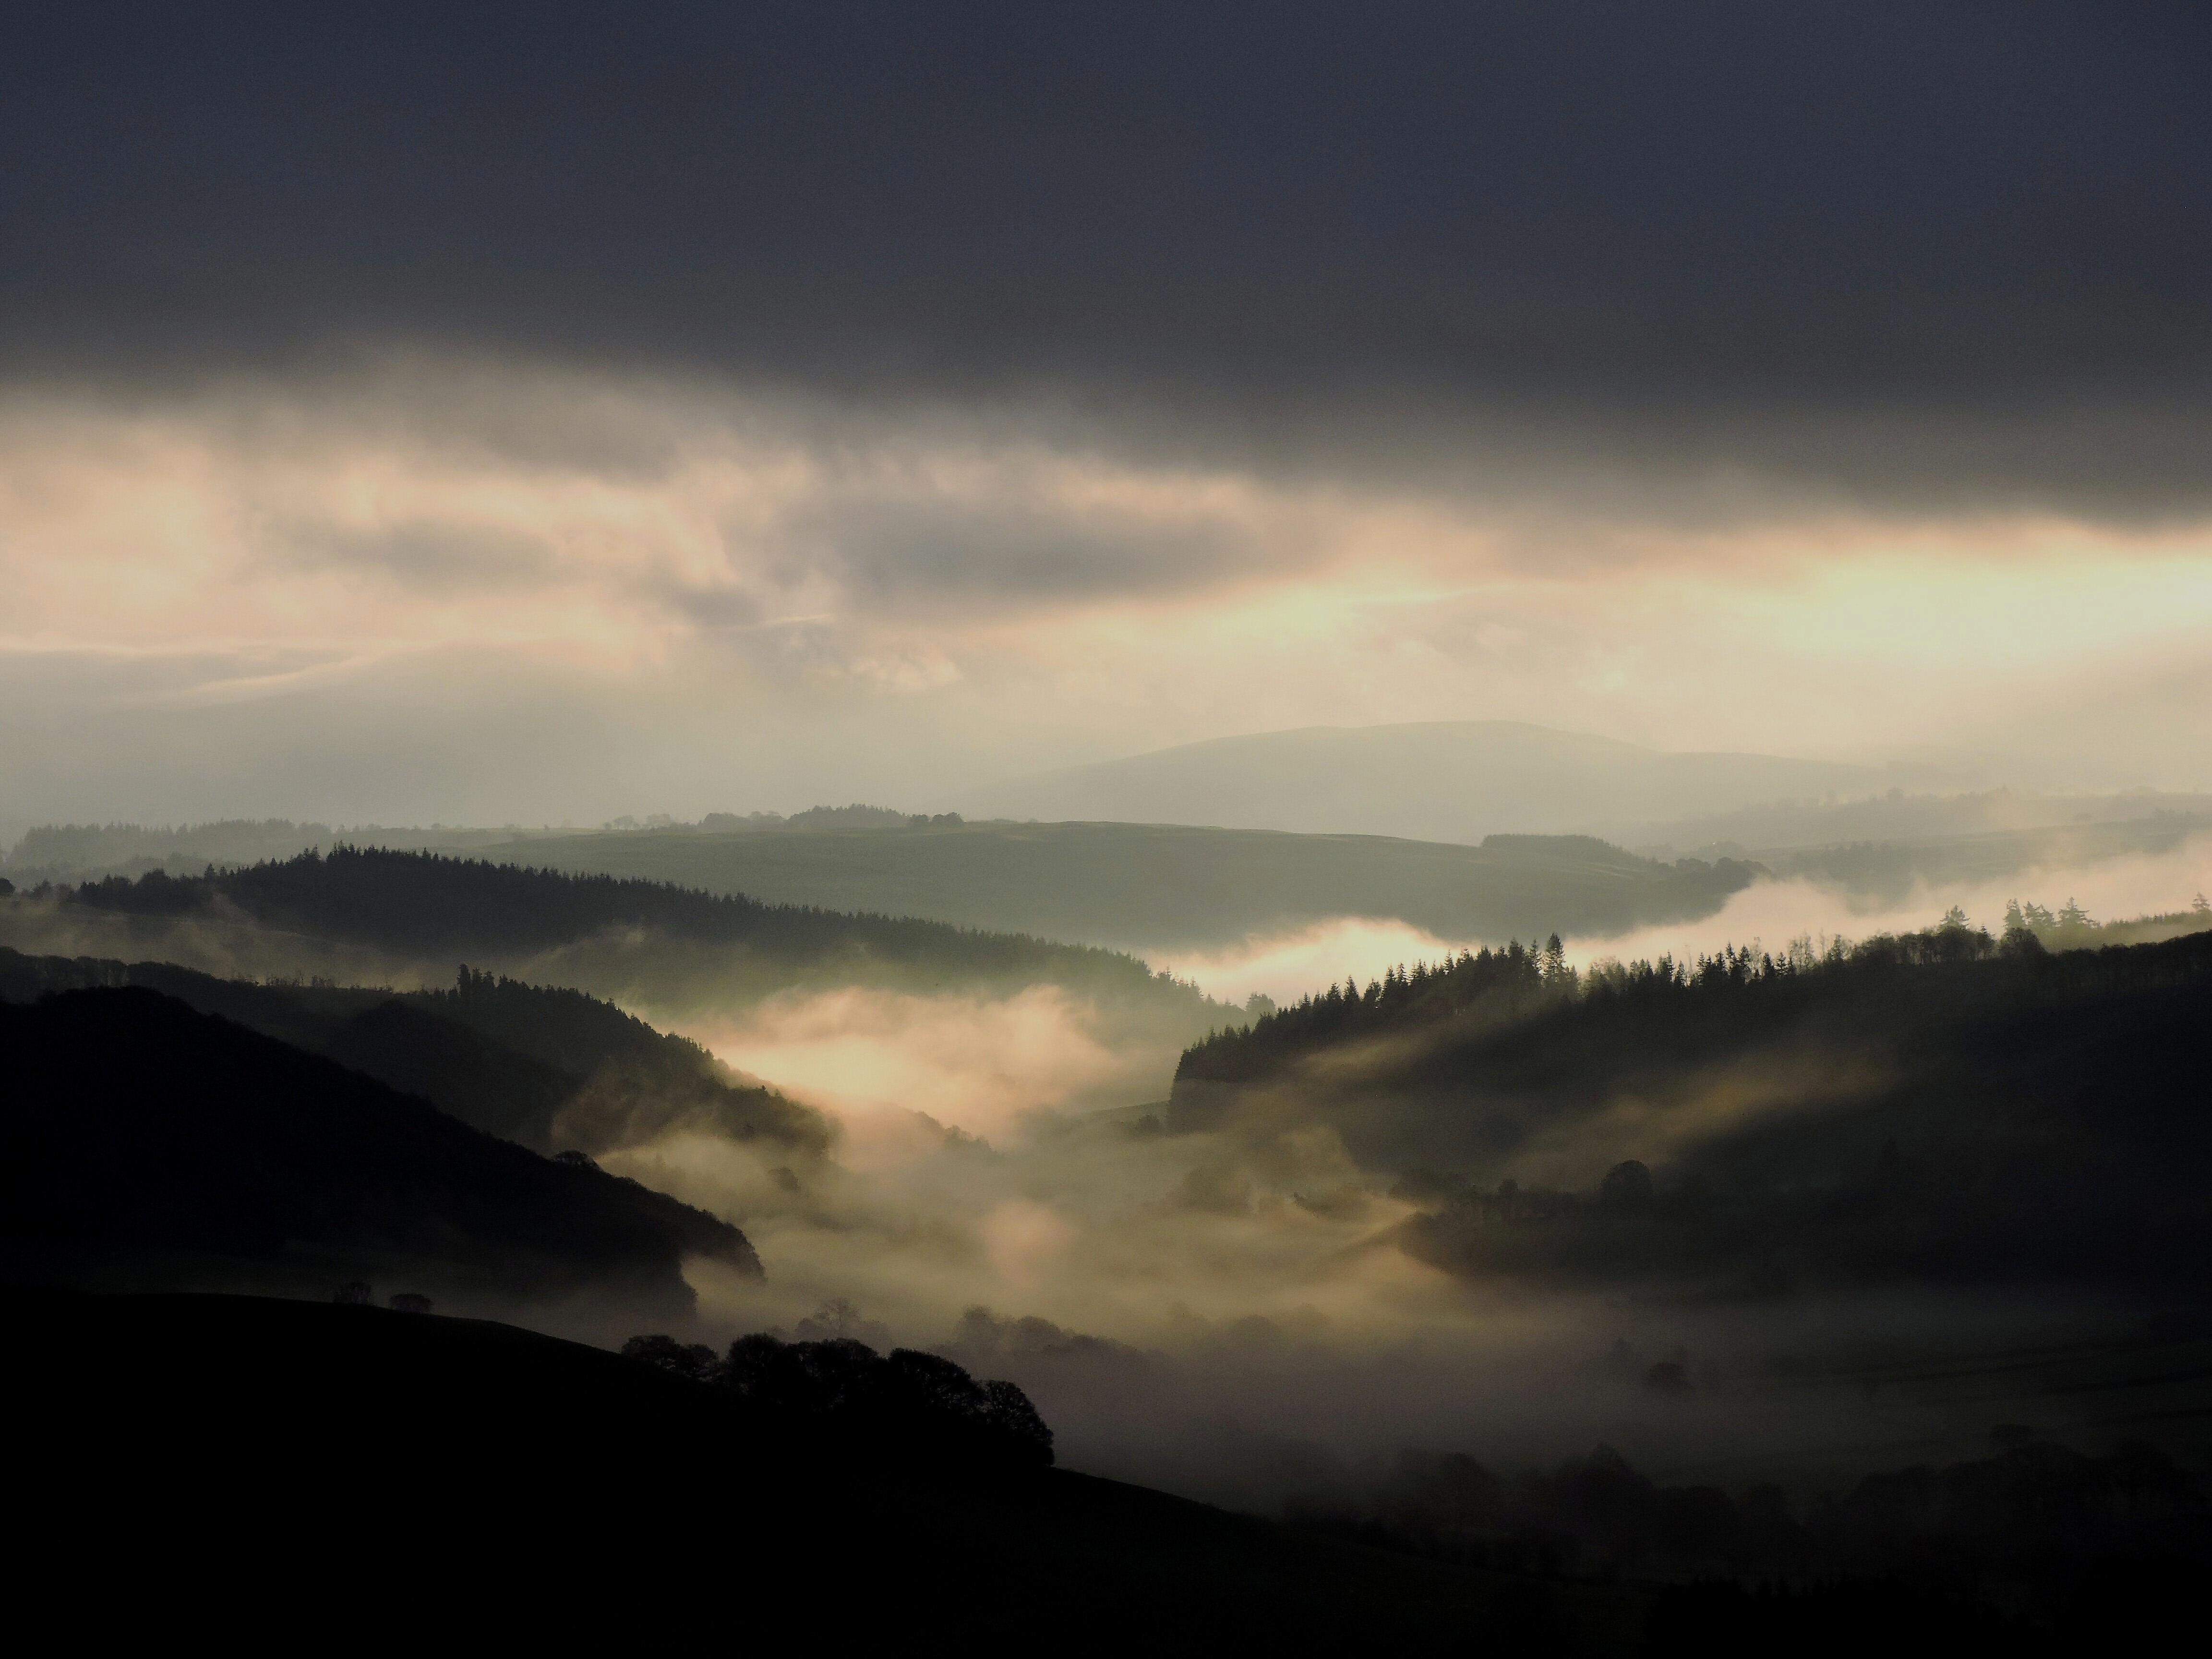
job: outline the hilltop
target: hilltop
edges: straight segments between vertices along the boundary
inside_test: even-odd
[[[409,991],[220,978],[172,963],[29,956],[0,946],[0,1001],[31,1002],[46,993],[102,987],[141,986],[336,1061],[432,1103],[465,1123],[543,1152],[578,1152],[592,1156],[647,1142],[678,1127],[744,1140],[766,1139],[796,1154],[822,1154],[833,1139],[829,1121],[769,1086],[739,1077],[698,1045],[574,989],[532,986],[462,968],[453,988]]]
[[[2212,933],[2148,945],[2049,953],[2025,928],[2003,939],[1959,926],[1778,958],[1731,950],[1696,963],[1610,964],[1579,976],[1555,955],[1486,951],[1308,1000],[1195,1045],[1180,1063],[1166,1121],[1170,1130],[1221,1132],[1251,1144],[1325,1125],[1376,1177],[1435,1209],[1405,1240],[1417,1253],[1464,1273],[1565,1272],[1735,1285],[2000,1279],[2193,1288],[2212,1261],[2199,1174],[2212,1156],[2204,1101],[2203,1033],[2212,1015]]]
[[[1364,836],[1317,836],[1157,824],[1086,823],[1021,824],[993,822],[781,835],[684,832],[556,838],[532,842],[528,856],[544,866],[675,884],[797,904],[904,915],[1133,950],[1204,949],[1342,916],[1396,918],[1444,938],[1499,941],[1553,925],[1595,934],[1711,915],[1760,872],[1745,860],[1654,861],[1588,836],[1492,836],[1477,847]]]
[[[994,1472],[899,1461],[821,1424],[772,1422],[733,1394],[614,1354],[491,1322],[236,1297],[34,1297],[15,1293],[0,1304],[25,1352],[14,1382],[46,1429],[15,1470],[17,1501],[56,1524],[36,1528],[25,1559],[74,1583],[86,1550],[148,1549],[137,1588],[185,1607],[250,1569],[273,1587],[228,1608],[233,1622],[307,1617],[309,1599],[353,1619],[419,1620],[422,1601],[477,1609],[509,1629],[634,1634],[648,1595],[655,1630],[820,1628],[826,1639],[1055,1636],[1079,1650],[1100,1642],[1437,1640],[1526,1627],[1597,1653],[1632,1653],[1654,1596],[1644,1587],[1553,1583],[1371,1548],[1054,1468]],[[122,1355],[160,1355],[159,1368],[114,1363]]]
[[[402,1288],[481,1307],[588,1300],[685,1312],[693,1300],[681,1272],[686,1257],[704,1256],[757,1276],[760,1264],[744,1235],[728,1223],[577,1159],[551,1159],[471,1127],[355,1071],[138,986],[63,992],[28,1006],[0,1003],[0,1107],[11,1152],[0,1187],[0,1224],[10,1279],[51,1277],[93,1283],[316,1286],[400,1277]]]
[[[965,791],[953,803],[969,816],[1182,823],[1316,833],[1381,835],[1472,844],[1493,833],[1605,833],[1611,825],[1711,814],[1787,797],[1874,794],[1924,774],[1753,754],[1662,751],[1618,740],[1512,721],[1455,721],[1348,727],[1319,726],[1218,738]]]
[[[384,982],[450,983],[457,963],[658,1007],[728,1006],[793,988],[865,983],[908,990],[1000,993],[1052,983],[1152,1019],[1202,1029],[1210,1005],[1199,992],[1121,952],[923,920],[770,902],[649,880],[584,875],[420,852],[345,848],[179,878],[158,871],[19,895],[4,902],[8,942],[27,951],[163,959],[204,968],[234,961],[256,973]]]

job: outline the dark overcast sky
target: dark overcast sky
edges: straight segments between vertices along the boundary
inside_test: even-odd
[[[258,360],[331,339],[390,337],[937,390],[1004,383],[1134,387],[1174,399],[1322,400],[1349,392],[1583,403],[2009,409],[2026,400],[2197,405],[2212,375],[2212,6],[1881,4],[842,5],[56,5],[11,8],[0,70],[0,289],[6,350],[18,367]]]
[[[1864,754],[1906,742],[2041,758],[2020,777],[2204,782],[2212,423],[2212,4],[1885,3],[981,4],[0,4],[0,665],[20,694],[0,696],[0,813],[520,818],[890,798],[1245,729],[1443,718],[1522,718],[1680,747]]]

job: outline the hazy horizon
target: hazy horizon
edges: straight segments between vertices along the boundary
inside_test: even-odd
[[[1240,733],[1445,719],[1524,720],[1661,748],[1869,761],[1981,756],[2016,787],[2212,787],[2212,509],[2200,442],[2212,381],[2197,26],[2036,8],[1997,23],[1905,13],[1522,18],[1417,8],[1385,21],[1218,12],[1052,21],[989,8],[936,27],[864,6],[853,13],[642,18],[594,44],[499,7],[387,28],[368,18],[40,22],[6,70],[13,198],[0,265],[0,819],[544,823],[887,799],[929,805],[1017,778]]]
[[[627,1516],[742,1570],[732,1517],[867,1587],[951,1482],[1042,1554],[975,1558],[974,1632],[1036,1600],[1115,1599],[1163,1637],[1294,1628],[1309,1577],[1377,1646],[1401,1612],[1463,1647],[1729,1655],[1729,1620],[2010,1632],[2108,1631],[2107,1603],[2202,1577],[2212,1482],[2212,1124],[2202,1065],[2212,959],[2212,7],[1545,0],[1545,4],[478,3],[340,8],[88,2],[12,11],[0,62],[0,1097],[9,1140],[0,1272],[54,1398],[125,1402],[49,1437],[65,1459],[156,1395],[231,1401],[209,1455],[283,1473],[238,1496],[320,1538],[388,1399],[441,1425],[423,1457],[384,1457],[407,1502],[475,1516],[502,1433],[573,1541]],[[52,1290],[125,1295],[192,1387],[101,1358]],[[104,1511],[161,1516],[128,1435]],[[237,1406],[275,1397],[335,1449],[301,1474],[298,1436]],[[541,1405],[509,1423],[452,1382],[466,1367]],[[63,1528],[126,1583],[143,1555]],[[799,1516],[874,1516],[853,1541]],[[727,1614],[712,1582],[669,1605]]]

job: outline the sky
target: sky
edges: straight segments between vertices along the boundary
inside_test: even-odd
[[[1632,5],[67,7],[15,22],[0,89],[0,829],[62,817],[552,823],[865,799],[925,808],[1002,777],[1246,731],[1431,719],[1520,719],[1659,745],[1866,759],[1974,754],[2025,785],[2212,787],[2212,18],[2190,5]]]

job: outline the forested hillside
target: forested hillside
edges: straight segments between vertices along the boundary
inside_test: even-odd
[[[307,850],[326,851],[340,844],[459,852],[526,841],[543,832],[518,828],[421,827],[367,825],[337,830],[328,823],[275,819],[234,819],[177,825],[125,823],[39,824],[32,827],[0,858],[0,869],[20,887],[47,882],[72,883],[115,873],[134,878],[157,870],[173,876],[196,874],[208,867],[288,859]]]
[[[1613,966],[1577,976],[1553,951],[1484,951],[1355,991],[1341,987],[1194,1047],[1180,1064],[1168,1127],[1264,1137],[1303,1124],[1329,1126],[1361,1163],[1439,1206],[1408,1241],[1432,1259],[1473,1272],[1510,1267],[1793,1275],[2087,1275],[2179,1283],[2212,1266],[2212,1236],[2199,1181],[2212,1143],[2212,934],[2150,945],[2048,954],[2024,931],[2003,940],[1956,926],[1845,949]]]
[[[416,852],[343,848],[192,877],[112,878],[11,900],[10,942],[34,951],[109,924],[99,939],[141,954],[192,962],[194,941],[220,939],[224,958],[252,962],[263,978],[289,962],[311,977],[327,961],[356,981],[380,969],[445,983],[459,963],[662,1006],[743,1000],[808,985],[872,983],[912,989],[1006,991],[1047,982],[1202,1027],[1206,1000],[1127,955],[1015,933],[982,932],[927,921],[779,904],[647,880],[580,875]]]
[[[608,1003],[570,989],[532,986],[462,967],[452,989],[406,991],[222,979],[170,963],[27,956],[0,947],[0,1000],[26,1002],[48,992],[94,987],[141,985],[331,1059],[434,1104],[466,1123],[542,1152],[580,1151],[592,1156],[646,1142],[679,1127],[746,1141],[763,1137],[796,1152],[822,1153],[833,1132],[821,1114],[732,1073],[696,1043],[653,1027]]]
[[[1304,835],[1142,823],[939,823],[799,835],[670,831],[542,839],[517,852],[547,867],[661,880],[834,908],[902,914],[1132,949],[1205,949],[1345,916],[1398,919],[1443,938],[1499,941],[1544,926],[1595,935],[1710,915],[1761,872],[1744,860],[1653,861],[1585,836],[1492,836],[1479,846],[1348,835]]]
[[[599,1295],[628,1305],[688,1310],[683,1259],[702,1255],[756,1275],[760,1264],[735,1226],[580,1160],[557,1161],[491,1136],[357,1073],[139,986],[61,993],[29,1006],[0,1003],[0,1104],[11,1153],[0,1183],[0,1229],[11,1278],[63,1277],[131,1285],[246,1284],[329,1288],[355,1278],[496,1306]]]

